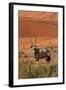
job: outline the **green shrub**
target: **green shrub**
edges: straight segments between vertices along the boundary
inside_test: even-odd
[[[28,63],[23,62],[21,63],[19,63],[19,70],[18,70],[20,74],[21,74],[19,78],[39,78],[52,77],[57,77],[58,75],[58,64],[41,64],[41,63],[38,65],[36,63],[34,64],[27,62]],[[35,66],[37,65],[37,67]],[[21,75],[22,75],[22,76],[21,77]]]

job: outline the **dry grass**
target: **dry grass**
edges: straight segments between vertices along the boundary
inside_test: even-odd
[[[28,52],[24,51],[19,51],[19,60],[18,63],[19,61],[18,65],[19,63],[18,67],[19,65],[18,74],[19,72],[18,77],[20,79],[34,78],[44,78],[48,77],[46,78],[53,77],[57,77],[58,75],[58,60],[57,56],[58,56],[57,48],[48,48],[50,51],[51,55],[51,59],[50,63],[47,63],[45,59],[41,59],[37,62],[34,58],[32,53],[33,52],[29,50]]]

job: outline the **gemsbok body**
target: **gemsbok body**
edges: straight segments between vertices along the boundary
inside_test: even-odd
[[[49,52],[48,48],[40,48],[36,46],[36,42],[34,45],[32,42],[31,47],[33,51],[33,54],[36,61],[39,61],[39,59],[44,58],[46,58],[44,59],[48,62],[50,62],[51,58],[50,51]]]

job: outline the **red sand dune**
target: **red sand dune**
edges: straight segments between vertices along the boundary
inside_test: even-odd
[[[43,37],[41,36],[45,37],[52,38],[57,38],[58,34],[58,14],[53,12],[41,12],[27,11],[19,11],[19,15],[18,13],[19,19],[19,37],[31,37],[29,36],[33,37],[31,36],[35,37],[33,36]]]
[[[33,36],[34,38],[37,37],[37,45],[40,47],[48,47],[50,44],[51,41],[53,47],[57,47],[58,45],[58,39],[57,41],[58,35],[58,13],[50,12],[42,12],[28,11],[19,11],[18,14],[18,19],[19,23],[17,24],[19,24],[18,29],[19,27],[19,49],[22,50],[23,48],[26,49],[30,49],[30,45],[31,45],[30,39],[32,39],[34,44],[34,42]]]

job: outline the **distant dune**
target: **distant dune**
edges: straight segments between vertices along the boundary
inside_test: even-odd
[[[58,36],[58,14],[53,12],[41,12],[27,11],[19,11],[19,24],[18,22],[19,26],[19,37],[37,37],[35,36],[39,37],[52,38],[57,38]]]
[[[34,45],[35,43],[35,38],[37,38],[36,43],[38,47],[43,47],[41,48],[48,47],[51,45],[54,47],[58,47],[58,13],[50,12],[42,12],[28,11],[19,11],[18,15],[18,19],[19,23],[18,24],[19,38],[19,50],[24,50],[22,49],[26,50],[31,49],[30,47],[31,43],[31,39]]]

